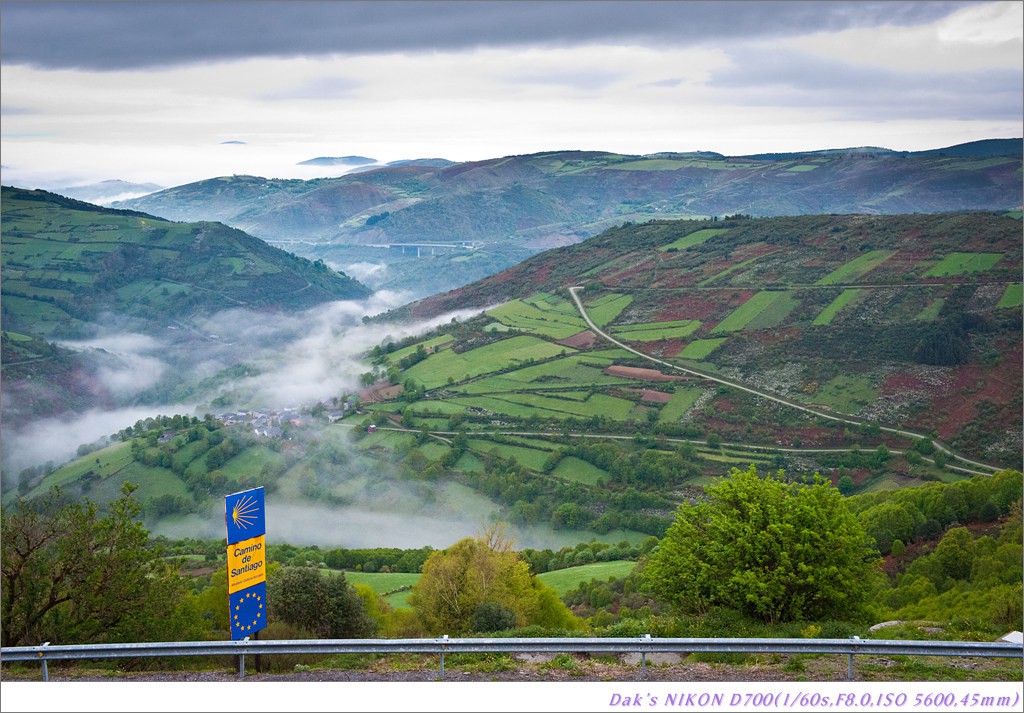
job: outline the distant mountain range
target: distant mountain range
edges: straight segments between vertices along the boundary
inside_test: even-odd
[[[434,254],[445,246],[472,245],[476,255],[488,254],[488,262],[507,267],[526,254],[579,241],[617,224],[663,218],[695,218],[741,214],[768,216],[837,213],[887,214],[1016,209],[1022,204],[1021,139],[996,139],[929,151],[899,152],[874,148],[839,149],[748,157],[728,157],[709,152],[626,155],[596,151],[558,151],[439,166],[422,160],[380,168],[366,166],[345,176],[304,181],[243,176],[221,177],[179,186],[117,205],[180,220],[218,220],[305,255],[340,264],[371,259],[365,248],[375,247],[376,260],[391,265],[397,258],[395,251],[378,249],[397,244],[433,244]],[[433,268],[431,285],[416,277],[408,285],[393,275],[392,286],[410,288],[422,295],[469,282],[485,275],[464,264],[459,270]],[[466,260],[467,252],[451,249],[448,259]]]

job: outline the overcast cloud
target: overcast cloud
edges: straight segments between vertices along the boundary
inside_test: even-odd
[[[915,151],[981,139],[1022,135],[1022,2],[239,2],[5,2],[0,3],[3,182],[51,188],[113,178],[173,185],[220,175],[243,174],[303,178],[341,174],[351,168],[296,165],[316,156],[363,155],[383,162],[431,156],[460,161],[559,149],[605,150],[626,153],[709,150],[731,155],[870,145]]]

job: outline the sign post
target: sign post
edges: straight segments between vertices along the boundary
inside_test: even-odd
[[[229,620],[232,640],[240,640],[250,636],[258,636],[258,632],[266,627],[267,618],[265,521],[264,488],[260,487],[225,496],[225,516],[227,532],[227,564],[229,607]]]

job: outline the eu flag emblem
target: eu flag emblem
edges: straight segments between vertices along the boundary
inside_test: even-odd
[[[267,620],[267,606],[266,583],[264,582],[229,595],[229,617],[232,640],[240,640],[252,635],[266,626]]]

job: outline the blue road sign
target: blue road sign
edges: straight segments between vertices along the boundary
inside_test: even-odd
[[[225,515],[227,530],[227,543],[232,544],[265,534],[265,514],[264,487],[257,488],[232,494],[225,497]]]

